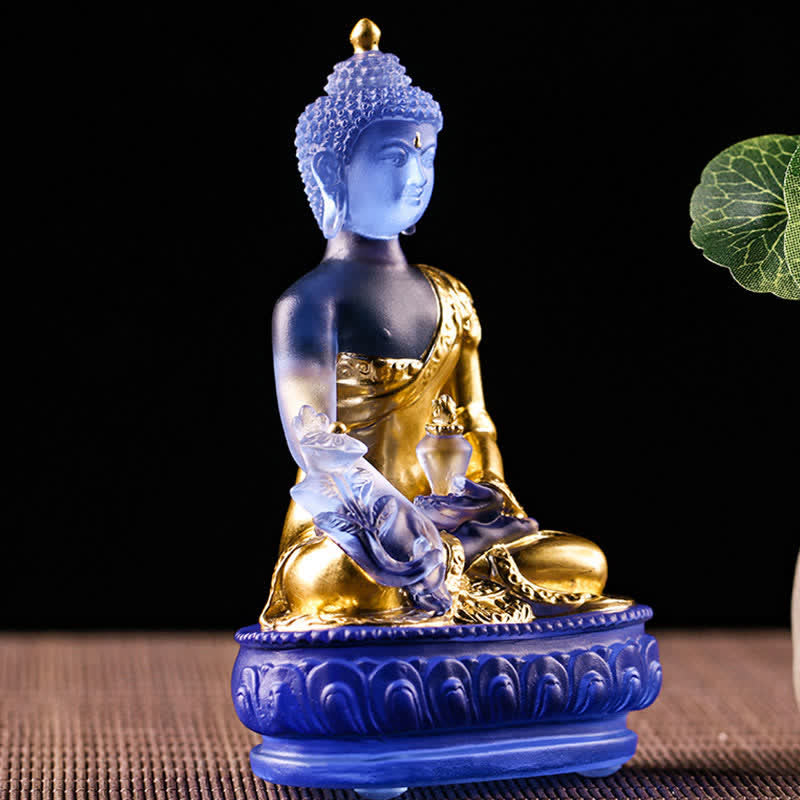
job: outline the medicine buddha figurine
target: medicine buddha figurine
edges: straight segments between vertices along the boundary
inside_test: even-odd
[[[485,405],[479,360],[481,326],[469,291],[459,279],[437,267],[408,264],[399,237],[412,232],[428,206],[434,183],[434,165],[443,116],[433,96],[413,85],[397,57],[379,50],[379,30],[370,20],[361,20],[350,35],[355,54],[335,66],[322,96],[307,107],[298,122],[296,141],[299,166],[312,212],[328,243],[322,263],[295,282],[278,300],[273,315],[274,364],[280,413],[288,447],[299,469],[284,527],[268,600],[259,620],[262,630],[289,630],[346,625],[436,625],[460,623],[528,622],[538,617],[627,608],[630,601],[603,596],[607,573],[605,556],[593,542],[567,533],[540,530],[506,483],[495,427]]]

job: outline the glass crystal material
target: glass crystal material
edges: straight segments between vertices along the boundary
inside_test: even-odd
[[[435,525],[416,509],[410,501],[395,490],[378,471],[362,457],[368,451],[364,444],[346,434],[331,432],[329,418],[305,405],[292,423],[307,471],[303,480],[290,490],[292,497],[313,515],[314,525],[319,532],[326,534],[369,575],[384,586],[405,587],[418,607],[436,613],[442,613],[450,607],[452,599],[444,584],[446,569],[443,544]]]
[[[285,520],[269,595],[258,625],[239,632],[240,651],[231,686],[240,720],[265,738],[250,754],[254,774],[279,784],[354,790],[366,799],[389,800],[406,786],[514,778],[575,770],[587,775],[608,775],[635,753],[636,735],[625,726],[625,713],[652,703],[662,682],[657,646],[643,631],[650,610],[603,594],[608,569],[601,549],[588,539],[558,531],[540,531],[507,484],[494,425],[485,404],[478,351],[482,330],[472,296],[460,279],[435,266],[407,263],[398,234],[413,232],[430,201],[441,113],[432,96],[413,86],[396,57],[378,50],[380,30],[364,18],[351,33],[355,54],[335,67],[323,96],[308,106],[299,121],[296,142],[300,169],[314,216],[327,241],[324,259],[281,294],[273,314],[273,356],[280,413],[288,445],[300,471]]]
[[[417,457],[424,471],[434,495],[446,495],[454,492],[453,479],[463,478],[467,470],[472,452],[472,448],[468,441],[461,435],[437,435],[429,433],[419,443],[416,448]]]
[[[273,314],[273,355],[279,411],[289,449],[301,471],[285,521],[269,596],[259,621],[265,630],[319,625],[402,624],[413,618],[428,625],[432,616],[472,621],[488,616],[516,619],[517,588],[526,580],[528,594],[564,611],[603,591],[607,570],[603,554],[593,542],[568,535],[540,532],[506,482],[494,424],[485,405],[478,351],[482,329],[471,293],[460,279],[434,266],[408,263],[400,244],[400,234],[413,231],[431,200],[442,112],[433,97],[413,84],[395,55],[380,52],[377,25],[362,19],[353,33],[355,54],[335,66],[322,96],[306,107],[295,130],[298,162],[313,216],[328,241],[322,262],[297,279],[278,299]],[[502,546],[510,585],[498,584],[499,607],[480,594],[490,554]],[[541,590],[533,579],[546,575],[549,585]]]

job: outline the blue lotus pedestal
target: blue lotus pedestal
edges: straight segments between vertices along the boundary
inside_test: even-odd
[[[250,753],[255,775],[278,784],[325,788],[353,788],[366,799],[387,800],[402,793],[407,787],[493,780],[571,772],[593,777],[610,775],[635,754],[637,736],[626,725],[627,713],[651,705],[661,688],[661,668],[656,640],[643,629],[652,612],[647,606],[635,605],[623,611],[574,615],[520,624],[407,627],[351,626],[295,632],[263,631],[253,625],[235,634],[241,648],[232,675],[232,695],[241,722],[264,738]]]

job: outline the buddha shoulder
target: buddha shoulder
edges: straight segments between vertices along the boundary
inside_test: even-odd
[[[323,262],[301,276],[283,292],[276,302],[275,307],[283,306],[300,303],[323,303],[328,299],[336,296],[342,283],[347,280],[347,275],[338,262]]]
[[[447,272],[439,268],[426,265],[419,265],[436,287],[440,295],[449,297],[460,319],[464,335],[474,340],[476,343],[480,341],[481,333],[480,323],[474,305],[472,296],[466,285],[459,279]]]
[[[325,337],[330,331],[334,323],[336,300],[336,278],[328,270],[317,267],[301,277],[282,293],[273,307],[272,320],[273,344],[279,348],[287,337],[293,341],[299,338],[310,339]]]

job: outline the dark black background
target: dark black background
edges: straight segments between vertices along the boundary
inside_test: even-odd
[[[705,164],[724,147],[754,135],[798,132],[798,102],[790,93],[795,15],[788,2],[745,12],[699,4],[691,13],[600,5],[517,12],[507,5],[460,13],[453,7],[369,3],[326,10],[307,7],[175,12],[111,9],[19,17],[10,25],[6,129],[14,135],[6,264],[10,302],[6,393],[16,402],[10,418],[13,512],[5,534],[1,627],[235,628],[255,621],[264,602],[294,469],[282,438],[272,383],[268,318],[277,295],[320,260],[324,243],[305,201],[294,158],[293,131],[299,112],[321,92],[334,63],[350,56],[349,29],[361,15],[371,16],[383,29],[382,49],[398,54],[415,83],[432,92],[444,110],[433,201],[415,236],[403,241],[409,259],[443,267],[468,283],[482,319],[484,385],[513,489],[542,526],[579,532],[602,544],[611,564],[609,590],[652,604],[661,625],[786,625],[798,538],[798,394],[795,390],[800,304],[747,292],[690,245],[688,200]]]

